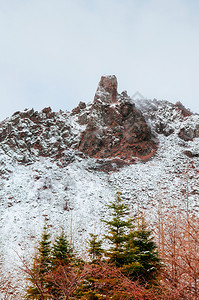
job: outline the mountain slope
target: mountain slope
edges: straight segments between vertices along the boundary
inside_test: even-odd
[[[84,250],[89,232],[103,233],[103,224],[99,221],[107,215],[105,204],[113,198],[119,189],[122,193],[123,197],[130,206],[134,215],[144,211],[151,220],[155,219],[160,200],[163,202],[163,210],[168,212],[170,207],[175,205],[179,209],[186,209],[184,200],[188,181],[190,210],[198,213],[199,175],[199,115],[193,114],[178,103],[174,105],[166,101],[146,100],[133,102],[125,92],[118,94],[117,89],[117,81],[114,75],[101,78],[93,103],[86,104],[81,102],[71,113],[61,111],[56,113],[49,108],[45,108],[40,112],[36,112],[32,109],[17,113],[0,123],[0,161],[1,187],[0,191],[1,207],[0,223],[1,239],[0,243],[6,266],[10,266],[17,258],[17,254],[22,255],[29,252],[38,240],[45,218],[47,218],[53,235],[63,224],[68,233],[69,239],[73,240],[82,252]]]

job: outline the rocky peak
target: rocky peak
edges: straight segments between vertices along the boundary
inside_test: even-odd
[[[115,103],[117,100],[117,79],[115,75],[110,75],[108,76],[102,76],[98,86],[97,90],[95,94],[94,101],[95,102],[101,101],[107,103]]]
[[[117,92],[117,80],[115,76],[107,76],[101,78],[94,100],[93,104],[91,105],[89,117],[86,128],[82,133],[78,150],[91,157],[97,158],[97,160],[109,160],[109,164],[104,161],[105,167],[110,169],[111,164],[117,165],[121,168],[121,165],[134,163],[137,157],[144,160],[149,159],[155,153],[157,146],[150,128],[147,124],[141,112],[135,106],[126,92],[119,94]],[[103,169],[101,163],[99,168]]]

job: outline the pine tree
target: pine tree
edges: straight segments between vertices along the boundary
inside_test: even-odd
[[[109,261],[115,264],[122,272],[126,274],[134,281],[139,280],[142,284],[149,284],[155,283],[161,268],[161,264],[157,248],[150,231],[147,228],[146,224],[143,218],[140,226],[135,230],[135,220],[126,217],[129,215],[129,210],[127,205],[125,205],[121,198],[120,193],[118,193],[115,201],[110,203],[108,207],[111,211],[110,216],[112,217],[110,221],[104,221],[108,228],[108,233],[105,237],[111,245],[108,251],[105,253],[108,258],[109,256]]]
[[[47,275],[50,270],[51,264],[51,247],[50,234],[49,234],[46,222],[43,229],[43,233],[37,249],[36,250],[36,254],[33,260],[33,262],[32,267],[28,268],[26,264],[25,268],[26,267],[24,271],[29,275],[27,279],[31,284],[27,287],[26,292],[26,299],[38,299],[40,300],[49,299],[49,292],[48,294],[49,287],[48,280],[47,282],[46,277]]]
[[[73,255],[72,252],[72,250],[69,244],[66,236],[63,229],[62,228],[61,234],[56,238],[52,248],[52,264],[56,267],[61,264],[64,265],[66,265],[71,262],[71,259]]]
[[[66,294],[69,293],[69,289],[71,288],[70,279],[72,280],[74,276],[73,275],[73,271],[71,262],[73,257],[72,250],[69,245],[68,241],[63,229],[62,228],[60,235],[57,236],[54,243],[53,244],[52,249],[51,266],[51,270],[48,274],[46,278],[49,284],[49,293],[51,297],[50,299],[64,299]]]
[[[97,235],[93,234],[90,233],[89,247],[88,252],[92,261],[92,263],[96,263],[97,261],[101,259],[103,252],[102,245],[102,241],[98,239]]]
[[[51,264],[51,245],[50,234],[48,231],[47,224],[45,223],[41,240],[39,243],[38,252],[38,263],[40,264],[41,268],[41,274],[44,274],[48,272]]]
[[[143,219],[142,222],[138,229],[130,233],[129,238],[126,244],[126,254],[125,252],[126,262],[123,267],[123,271],[129,275],[132,280],[139,280],[140,283],[150,285],[156,282],[159,272],[160,274],[161,264],[159,254],[157,250],[157,247],[154,241],[150,230],[147,230],[146,222]]]
[[[104,236],[106,237],[105,238],[111,245],[108,251],[105,253],[108,258],[109,256],[109,261],[113,263],[117,266],[120,267],[124,265],[125,263],[125,246],[129,236],[129,231],[131,227],[132,229],[132,221],[129,217],[127,220],[127,216],[129,215],[129,209],[127,205],[123,202],[121,198],[121,195],[118,191],[116,199],[108,205],[108,209],[112,212],[110,214],[112,218],[110,221],[103,220],[107,226],[108,230],[108,234]]]

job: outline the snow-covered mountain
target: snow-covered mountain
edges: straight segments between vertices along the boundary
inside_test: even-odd
[[[160,198],[165,212],[174,205],[179,209],[185,209],[185,194],[188,188],[190,210],[196,214],[199,210],[198,198],[199,192],[199,115],[191,113],[180,103],[173,104],[166,101],[148,100],[132,101],[125,91],[118,95],[117,88],[117,80],[115,76],[103,76],[100,81],[93,102],[86,104],[82,102],[71,112],[54,112],[49,108],[44,108],[41,112],[37,112],[32,109],[15,113],[0,124],[0,173],[1,177],[0,186],[1,211],[0,218],[0,246],[2,254],[7,266],[14,263],[18,255],[31,252],[40,235],[46,217],[53,235],[59,230],[60,226],[64,226],[69,236],[81,251],[85,248],[87,237],[90,232],[103,233],[103,225],[99,219],[106,217],[107,213],[106,204],[115,197],[117,190],[121,191],[123,197],[132,209],[132,214],[137,214],[142,210],[151,219],[155,218]]]

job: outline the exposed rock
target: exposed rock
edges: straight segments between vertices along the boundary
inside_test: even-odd
[[[110,76],[102,76],[99,84],[94,98],[94,102],[102,101],[106,103],[112,103],[116,102],[117,98],[117,80],[116,76],[112,75]]]
[[[192,112],[190,110],[185,108],[183,104],[179,101],[177,103],[176,101],[175,107],[177,107],[177,109],[181,110],[182,113],[184,117],[191,116],[192,114]]]
[[[62,120],[61,116],[53,112],[50,107],[43,109],[40,113],[36,112],[32,109],[21,112],[17,112],[13,114],[11,118],[6,120],[1,124],[0,129],[0,137],[1,147],[5,149],[6,153],[14,158],[18,161],[22,163],[29,163],[34,161],[37,156],[53,156],[58,158],[62,156],[63,151],[67,149],[69,142],[67,138],[69,135],[70,127]]]
[[[98,171],[106,172],[106,173],[118,171],[120,168],[125,166],[128,165],[124,160],[115,158],[116,159],[106,160],[97,160],[95,166],[90,167],[89,169],[95,170]]]
[[[21,112],[17,111],[11,117],[0,123],[0,148],[14,160],[24,164],[29,164],[35,161],[40,156],[58,159],[57,163],[60,167],[64,167],[73,162],[77,156],[83,159],[88,156],[96,159],[95,169],[108,172],[116,170],[122,166],[134,163],[137,158],[145,161],[151,158],[156,152],[158,145],[155,135],[163,133],[166,137],[174,133],[174,122],[181,120],[185,125],[179,131],[179,137],[185,141],[189,141],[199,136],[199,122],[197,118],[193,119],[193,115],[179,102],[174,105],[167,101],[149,100],[144,100],[140,102],[133,102],[125,91],[120,94],[117,91],[117,80],[115,76],[102,76],[95,95],[93,103],[87,105],[82,101],[70,114],[62,111],[56,113],[49,107],[44,108],[40,113],[31,109],[26,109]],[[193,155],[189,153],[185,155]]]
[[[190,141],[194,139],[194,138],[198,138],[199,136],[199,124],[195,124],[195,127],[191,126],[193,125],[181,128],[181,130],[179,132],[178,136],[185,141]]]
[[[70,115],[67,115],[62,112],[56,113],[49,107],[45,108],[40,112],[32,110],[26,110],[23,112],[17,112],[9,119],[0,126],[0,141],[2,144],[2,148],[18,161],[25,164],[33,162],[39,156],[49,157],[54,157],[59,160],[58,165],[65,166],[74,160],[74,156],[67,155],[70,148],[77,152],[82,153],[96,159],[106,159],[110,160],[103,163],[98,163],[102,170],[107,171],[115,170],[126,164],[134,163],[134,157],[138,157],[144,160],[148,159],[155,153],[157,146],[153,138],[150,127],[147,124],[144,117],[140,111],[136,109],[135,105],[124,91],[120,96],[117,92],[117,80],[115,76],[103,76],[100,81],[93,104],[89,106],[82,102],[74,109]],[[78,127],[78,131],[73,129],[74,126]]]
[[[174,131],[174,129],[169,127],[168,124],[166,124],[160,121],[160,122],[156,124],[156,128],[155,128],[157,133],[160,134],[165,134],[163,135],[167,136],[171,135]]]
[[[86,108],[86,104],[85,103],[80,101],[79,105],[77,107],[72,110],[71,115],[79,114],[81,111],[81,110]]]
[[[51,107],[46,107],[48,108],[44,108],[42,111],[42,113],[44,113],[48,114],[52,112],[52,111]]]
[[[184,151],[184,154],[190,158],[199,157],[199,153],[195,153],[189,150],[185,150],[187,151]]]
[[[150,100],[144,99],[146,100],[138,100],[134,101],[136,105],[140,110],[144,116],[147,122],[148,120],[153,131],[157,133],[165,135],[167,137],[174,133],[175,129],[174,123],[183,122],[190,118],[193,114],[187,109],[179,102],[175,104],[169,102],[164,100],[158,100],[156,99]]]
[[[79,150],[91,157],[94,157],[98,159],[120,159],[127,164],[132,163],[135,161],[134,157],[138,157],[144,160],[150,158],[155,152],[157,148],[157,145],[154,140],[150,128],[147,124],[141,112],[135,108],[134,102],[133,104],[125,91],[120,95],[117,94],[115,77],[102,77],[98,89],[97,95],[93,104],[90,109],[90,117],[88,121],[86,129],[82,134],[79,146]],[[112,97],[114,90],[114,95],[118,95],[116,103],[114,98]],[[105,82],[107,87],[111,86],[111,88],[106,88],[104,92]],[[112,164],[109,160],[108,165]]]

